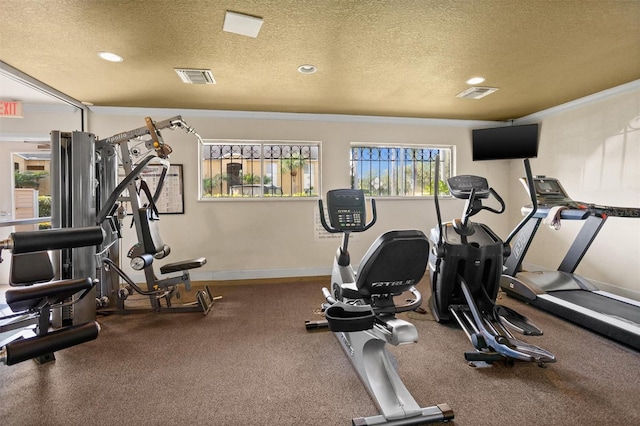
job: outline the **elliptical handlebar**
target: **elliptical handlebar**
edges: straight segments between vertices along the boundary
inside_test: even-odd
[[[500,209],[498,210],[491,207],[486,206],[482,206],[482,210],[487,210],[494,213],[499,214],[503,213],[506,209],[506,206],[503,199],[501,197],[493,188],[489,188],[489,190],[491,194],[500,204]]]
[[[434,202],[435,206],[438,225],[438,235],[437,250],[441,250],[443,238],[442,237],[442,220],[440,207],[439,202],[439,182],[440,156],[439,152],[435,159],[436,162],[435,169],[434,198]]]
[[[500,214],[506,210],[506,206],[501,196],[491,187],[489,187],[486,179],[482,177],[471,175],[461,175],[450,178],[447,182],[451,193],[455,198],[467,200],[464,210],[463,218],[467,216],[472,216],[483,210],[487,210],[493,213]],[[490,197],[491,195],[500,205],[499,209],[483,205],[482,200]]]

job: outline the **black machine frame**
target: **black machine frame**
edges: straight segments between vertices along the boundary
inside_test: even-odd
[[[437,322],[448,322],[455,319],[474,346],[474,350],[465,352],[465,359],[475,365],[480,363],[491,364],[496,361],[512,362],[516,360],[534,362],[541,366],[550,362],[555,362],[555,355],[534,345],[523,342],[515,338],[509,329],[528,335],[542,335],[541,331],[525,317],[510,308],[496,304],[504,258],[511,252],[510,242],[514,235],[527,221],[521,221],[504,242],[486,225],[472,222],[468,219],[484,209],[500,215],[506,208],[502,199],[483,177],[467,175],[451,177],[447,182],[451,193],[455,198],[466,199],[462,217],[443,224],[438,200],[437,181],[434,197],[438,223],[436,228],[432,229],[430,236],[432,247],[429,259],[429,267],[432,293],[429,306]],[[482,200],[492,197],[500,203],[500,209],[484,206]],[[528,159],[524,159],[524,164],[527,175],[531,174]]]

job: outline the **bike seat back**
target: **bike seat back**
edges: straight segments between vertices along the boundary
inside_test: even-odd
[[[421,280],[425,272],[428,260],[429,250],[429,241],[422,231],[416,230],[401,230],[399,231],[390,231],[383,234],[373,243],[361,261],[357,274],[356,286],[360,294],[367,297],[372,295],[397,294],[407,291]]]

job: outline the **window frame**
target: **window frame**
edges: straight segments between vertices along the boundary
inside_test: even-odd
[[[322,142],[311,140],[271,140],[261,139],[257,140],[251,139],[201,139],[198,144],[198,201],[208,202],[215,201],[244,200],[242,201],[269,200],[316,200],[320,197],[322,184]],[[259,161],[260,175],[260,182],[248,184],[240,183],[242,194],[218,196],[205,196],[204,185],[205,173],[203,169],[205,158],[203,154],[204,149],[207,145],[228,146],[242,146],[259,145],[260,157]],[[302,191],[293,192],[293,186],[289,192],[281,195],[265,194],[263,188],[258,195],[245,195],[245,186],[268,186],[270,183],[264,183],[264,178],[268,173],[269,169],[273,169],[274,162],[264,155],[265,146],[271,146],[303,147],[307,146],[311,148],[311,158],[314,163],[302,165],[302,174],[298,182],[304,185],[305,176],[309,175],[304,172],[308,166],[313,168],[314,173],[309,173],[312,177],[309,183],[309,188]],[[276,165],[280,170],[280,177],[284,176],[280,165]],[[307,191],[309,191],[309,195],[300,195]],[[317,155],[312,155],[315,148]],[[292,186],[294,181],[290,180]]]
[[[353,164],[352,154],[354,148],[377,148],[400,149],[402,152],[399,157],[403,157],[404,150],[409,149],[423,149],[443,151],[441,150],[448,150],[449,154],[443,161],[448,162],[449,176],[445,175],[447,167],[441,168],[440,173],[440,190],[437,196],[450,197],[448,187],[445,191],[446,185],[446,180],[451,177],[456,175],[456,149],[455,145],[439,144],[418,144],[390,143],[378,142],[374,143],[368,142],[350,142],[349,151],[349,179],[351,188],[356,188],[357,175],[353,174]],[[414,199],[430,199],[434,198],[433,193],[424,195],[406,195],[406,191],[403,190],[404,195],[395,195],[370,192],[369,196],[381,199],[409,200]]]

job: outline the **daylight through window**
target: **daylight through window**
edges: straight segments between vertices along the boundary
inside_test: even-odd
[[[433,196],[435,180],[435,166],[436,156],[440,153],[440,180],[439,193],[449,193],[445,181],[451,176],[452,162],[451,147],[435,147],[376,146],[360,145],[352,144],[350,158],[351,187],[355,189],[362,189],[367,195],[378,196]]]
[[[320,179],[319,158],[319,143],[280,141],[217,141],[204,141],[201,148],[201,186],[200,191],[201,199],[224,198],[300,197],[315,197],[318,193]]]

